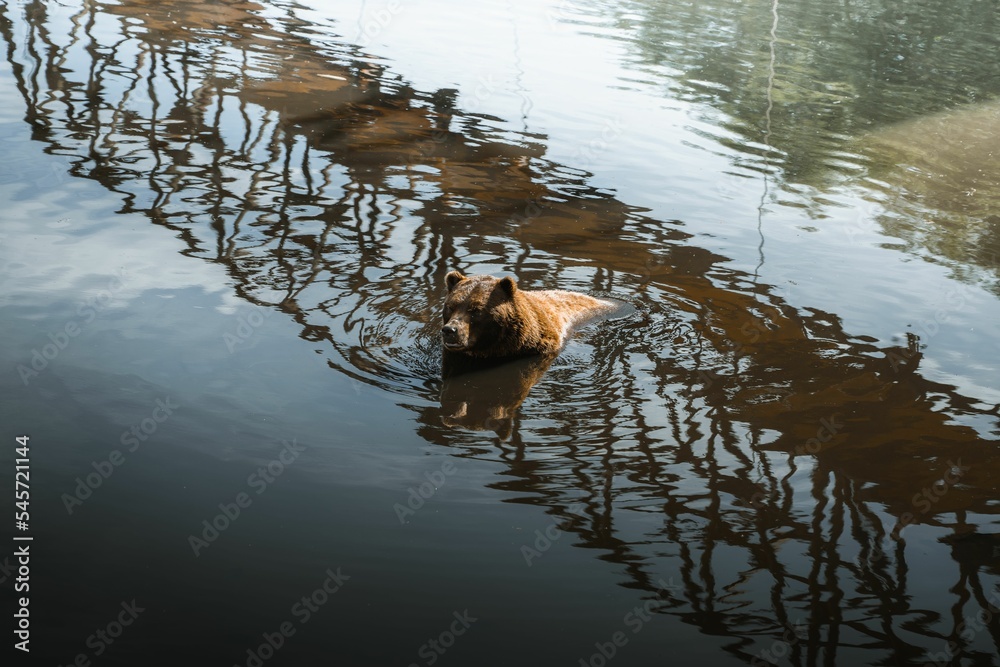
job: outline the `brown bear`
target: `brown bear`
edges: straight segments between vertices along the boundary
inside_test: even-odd
[[[489,275],[465,276],[456,270],[446,275],[447,296],[444,309],[443,344],[446,353],[455,353],[479,359],[496,359],[540,355],[554,355],[561,349],[573,327],[618,308],[615,304],[578,293],[560,290],[529,291],[519,289],[514,279],[507,277],[500,279]]]

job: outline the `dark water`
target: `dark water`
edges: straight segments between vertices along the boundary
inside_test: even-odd
[[[0,143],[3,480],[4,497],[13,495],[15,435],[30,435],[30,516],[30,546],[31,656],[9,649],[17,664],[651,665],[655,664],[1000,665],[1000,56],[1000,13],[995,2],[605,2],[346,5],[165,1],[0,4]],[[524,287],[575,289],[623,302],[623,313],[582,330],[550,366],[532,360],[442,382],[438,331],[446,272],[514,274]],[[0,573],[10,644],[18,594],[9,540]]]

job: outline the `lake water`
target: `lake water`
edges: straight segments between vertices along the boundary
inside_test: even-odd
[[[30,436],[30,521],[0,557],[6,624],[20,607],[14,550],[30,543],[30,655],[7,647],[18,665],[377,665],[1000,665],[1000,7],[984,0],[582,1],[382,2],[10,1],[0,5],[0,201],[2,493],[13,494],[18,436]],[[567,288],[621,301],[620,313],[580,331],[550,366],[529,361],[442,381],[439,332],[445,273],[515,275],[523,288]]]

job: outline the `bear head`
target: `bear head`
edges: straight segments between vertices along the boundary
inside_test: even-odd
[[[450,271],[446,277],[447,295],[443,316],[442,340],[445,351],[453,353],[462,353],[475,357],[491,357],[505,355],[511,348],[511,343],[519,337],[524,318],[517,305],[517,285],[511,277],[499,279],[492,276],[482,275],[466,277],[457,271]]]

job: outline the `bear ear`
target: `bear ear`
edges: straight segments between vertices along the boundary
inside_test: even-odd
[[[512,299],[518,288],[515,280],[510,277],[505,277],[499,281],[497,287],[505,297]]]
[[[466,277],[458,271],[450,271],[445,278],[446,285],[449,292],[453,290],[457,284],[466,279]]]

